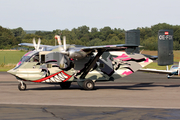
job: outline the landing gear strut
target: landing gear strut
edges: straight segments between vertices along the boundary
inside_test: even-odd
[[[18,88],[21,92],[22,91],[26,90],[26,84],[21,81],[18,86]]]

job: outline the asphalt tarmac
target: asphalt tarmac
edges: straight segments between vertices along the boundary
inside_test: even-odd
[[[108,82],[96,83],[95,90],[89,91],[83,90],[74,82],[70,88],[66,90],[61,89],[59,85],[40,84],[34,83],[30,83],[26,82],[27,86],[27,91],[19,91],[17,86],[19,83],[14,77],[9,74],[5,72],[0,72],[0,119],[6,120],[15,119],[21,120],[28,119],[38,120],[45,119],[76,120],[76,119],[81,120],[87,119],[90,120],[95,119],[124,120],[144,120],[148,119],[158,120],[162,120],[166,119],[171,120],[180,120],[180,78],[168,79],[167,80],[166,75],[162,74],[148,73],[141,72],[137,72],[124,78],[119,79],[113,82]]]

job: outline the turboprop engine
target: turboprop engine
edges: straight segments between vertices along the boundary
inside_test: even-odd
[[[67,52],[69,53],[67,54],[69,58],[76,59],[81,59],[85,57],[86,57],[87,53],[78,49],[72,48],[70,48]]]
[[[85,56],[91,52],[86,52],[81,50],[80,48],[76,48],[72,47],[71,49],[71,47],[67,49],[66,41],[66,37],[64,35],[63,38],[63,48],[62,45],[61,41],[60,36],[56,35],[55,38],[56,39],[57,39],[59,45],[59,49],[60,53],[61,53],[68,56],[69,58],[76,59],[81,59],[85,57],[87,57]]]

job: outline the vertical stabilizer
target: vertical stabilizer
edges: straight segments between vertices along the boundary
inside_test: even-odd
[[[126,31],[125,36],[125,43],[128,44],[135,44],[139,46],[140,44],[140,30],[128,30],[130,31]],[[135,47],[137,48],[128,48],[126,49],[126,53],[130,54],[131,53],[139,53],[139,47]]]
[[[173,56],[174,58],[173,53],[173,30],[159,30],[158,35],[158,65],[162,66],[171,65],[174,63],[173,60]]]

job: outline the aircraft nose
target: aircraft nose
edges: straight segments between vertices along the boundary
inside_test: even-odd
[[[14,75],[16,74],[16,70],[12,69],[8,71],[7,72],[13,75]]]

